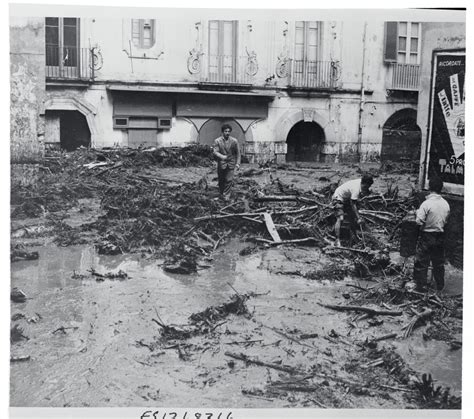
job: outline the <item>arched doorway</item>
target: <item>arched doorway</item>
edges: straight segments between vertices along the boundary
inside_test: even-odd
[[[381,154],[381,161],[391,161],[400,162],[410,160],[419,160],[421,148],[421,130],[416,123],[417,113],[415,109],[404,109],[394,113],[385,123],[383,127],[383,132]]]
[[[91,134],[85,116],[81,113],[77,111],[62,111],[60,117],[60,138],[61,148],[67,151],[72,151],[80,147],[89,147],[91,143]]]
[[[45,142],[66,151],[72,151],[80,147],[91,147],[91,134],[86,117],[80,111],[71,111],[67,110],[51,111],[47,110],[45,115],[46,117],[46,134]]]
[[[315,122],[308,122],[300,121],[291,128],[286,139],[287,149],[286,162],[297,161],[303,161],[312,162],[319,161],[322,147],[325,140],[325,136],[323,128]]]
[[[214,144],[214,140],[219,137],[222,133],[221,128],[223,124],[228,124],[232,127],[232,131],[230,135],[238,140],[242,152],[243,154],[246,138],[245,134],[242,128],[235,120],[231,119],[227,119],[213,118],[204,123],[199,132],[198,142],[202,144],[206,144],[211,146]]]

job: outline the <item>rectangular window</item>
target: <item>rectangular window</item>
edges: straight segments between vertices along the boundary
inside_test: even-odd
[[[70,18],[46,17],[45,22],[46,66],[58,67],[58,76],[66,74],[69,75],[73,74],[71,68],[78,67],[79,61],[79,18]]]
[[[132,19],[132,41],[135,47],[143,49],[148,49],[152,47],[155,43],[155,19]]]
[[[314,62],[318,60],[320,44],[321,44],[320,37],[320,29],[321,23],[316,21],[297,21],[295,25],[295,50],[294,59],[307,62]]]
[[[124,129],[128,127],[128,118],[126,117],[114,117],[114,128]]]
[[[419,64],[420,50],[421,24],[416,22],[385,22],[384,62],[395,62],[401,64]]]
[[[236,54],[237,48],[237,21],[223,21],[213,20],[209,22],[209,44],[208,48],[209,54],[209,71],[210,81],[227,82],[231,82],[235,81],[236,75],[237,58]]]
[[[312,85],[323,76],[320,70],[319,60],[321,41],[321,29],[322,23],[315,21],[297,21],[295,24],[295,34],[294,57],[293,67],[294,83],[305,85]]]
[[[158,128],[166,129],[170,129],[171,127],[171,119],[169,118],[159,118],[158,121]]]

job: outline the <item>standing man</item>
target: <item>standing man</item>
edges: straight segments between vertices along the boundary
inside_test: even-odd
[[[336,238],[335,246],[340,247],[340,228],[345,214],[348,216],[351,222],[351,227],[353,228],[356,222],[358,226],[362,223],[362,219],[360,218],[357,206],[357,203],[360,197],[370,193],[370,187],[373,183],[373,177],[369,175],[365,175],[360,179],[351,180],[339,186],[335,191],[332,198],[336,218],[336,222],[334,227]]]
[[[429,180],[429,189],[431,193],[429,194],[416,212],[416,222],[420,227],[420,232],[417,245],[414,268],[414,280],[418,291],[426,291],[427,281],[427,273],[431,260],[433,276],[435,280],[437,289],[441,291],[444,287],[444,275],[445,271],[444,264],[445,260],[444,239],[444,230],[450,211],[450,207],[446,200],[440,194],[443,187],[443,182],[440,178],[434,177]]]
[[[231,125],[225,124],[221,126],[222,135],[214,141],[214,155],[218,160],[218,184],[220,193],[224,200],[230,200],[230,192],[233,184],[234,172],[234,168],[240,169],[241,155],[239,145],[237,139],[229,135],[232,130]]]

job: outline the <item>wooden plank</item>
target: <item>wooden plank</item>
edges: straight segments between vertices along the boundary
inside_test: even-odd
[[[264,213],[263,212],[264,219],[267,229],[269,232],[275,243],[276,242],[281,242],[281,239],[277,231],[273,221],[270,214],[268,212]]]

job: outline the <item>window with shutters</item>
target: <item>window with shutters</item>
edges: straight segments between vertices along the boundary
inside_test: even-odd
[[[151,19],[132,19],[132,41],[134,46],[141,49],[148,49],[154,46],[155,42],[155,20]]]
[[[332,85],[331,74],[331,62],[320,62],[321,50],[322,22],[314,21],[295,21],[294,50],[292,64],[291,81],[291,85],[303,87],[328,87]]]
[[[385,22],[384,61],[390,65],[391,73],[389,84],[389,89],[415,91],[419,89],[420,72],[421,22]]]
[[[89,48],[80,48],[80,19],[73,17],[45,17],[45,50],[46,78],[58,78],[75,79],[79,78],[88,79],[92,77],[91,66],[91,52]]]
[[[210,81],[229,82],[236,82],[237,50],[237,21],[211,20],[209,23],[209,44],[208,48],[209,54],[209,75]]]
[[[419,64],[420,56],[420,50],[421,24],[418,22],[385,22],[385,34],[384,57],[384,61],[402,64]]]
[[[318,60],[318,56],[320,45],[320,22],[314,21],[297,21],[295,25],[295,50],[294,59],[298,61],[314,62]]]

